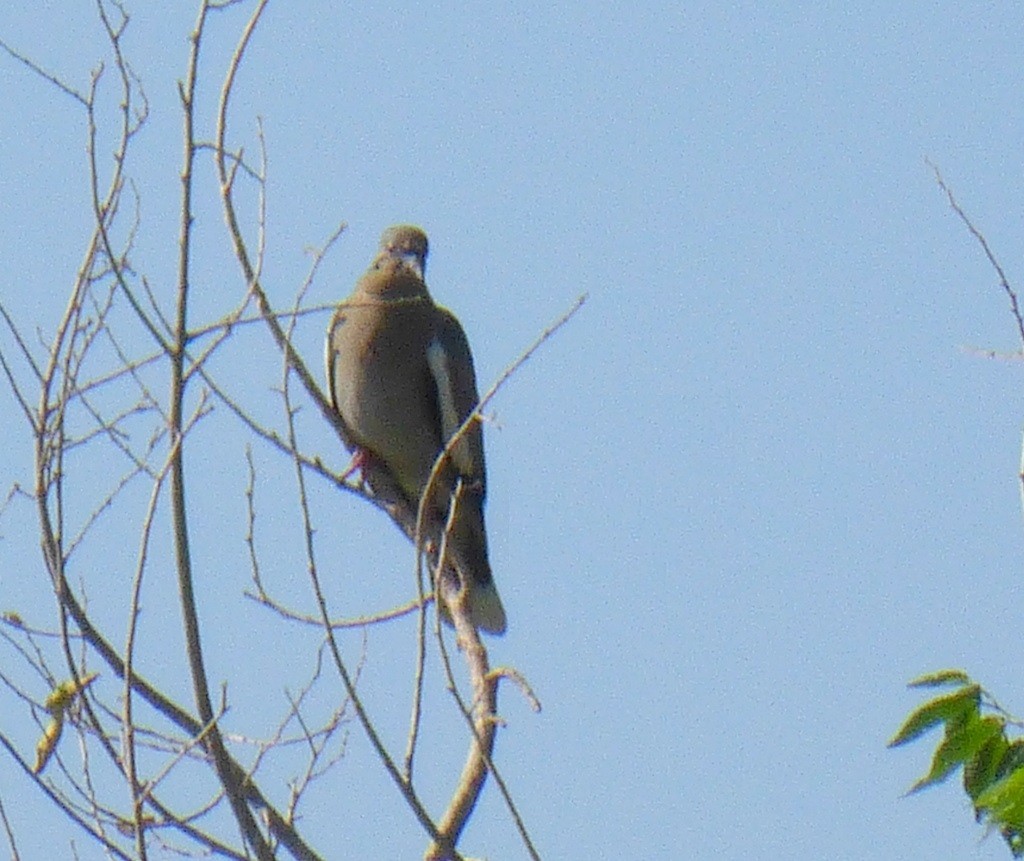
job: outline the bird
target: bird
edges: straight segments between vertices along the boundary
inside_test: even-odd
[[[353,470],[370,461],[386,470],[414,509],[419,505],[435,461],[478,404],[479,399],[472,355],[466,333],[451,311],[435,303],[424,281],[429,240],[421,228],[403,223],[384,230],[378,252],[349,297],[340,303],[329,324],[326,346],[326,368],[330,402],[349,432],[354,450]],[[486,476],[482,427],[478,418],[455,443],[425,508],[436,536],[445,525],[457,485],[461,488],[448,531],[446,554],[460,574],[472,624],[491,634],[505,633],[506,615],[495,585],[488,556],[485,522]],[[443,618],[451,622],[444,601],[437,601]]]

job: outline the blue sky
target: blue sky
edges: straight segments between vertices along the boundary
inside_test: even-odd
[[[925,158],[935,163],[1020,285],[1023,26],[1016,3],[720,4],[365,4],[352,9],[314,1],[269,6],[238,82],[230,138],[257,153],[256,117],[262,118],[269,160],[266,286],[284,308],[308,270],[308,255],[342,220],[350,226],[324,264],[309,300],[326,303],[346,296],[388,223],[415,221],[432,237],[428,279],[436,299],[456,311],[468,332],[484,387],[584,291],[587,305],[499,394],[487,435],[491,556],[510,624],[491,656],[524,672],[545,706],[536,717],[509,688],[497,756],[543,858],[1008,858],[1002,843],[982,837],[956,784],[907,799],[899,797],[928,765],[928,744],[890,753],[884,743],[918,699],[902,685],[925,670],[961,665],[1024,714],[1024,681],[1019,662],[1021,367],[970,348],[1020,349],[998,279],[941,194]],[[89,220],[82,112],[19,64],[0,56],[0,251],[3,300],[27,332],[51,333],[81,256]],[[193,506],[203,621],[215,680],[229,679],[237,731],[259,735],[261,705],[278,712],[310,661],[316,640],[246,601],[244,441],[227,411],[218,408],[195,435]],[[173,286],[181,141],[177,95],[194,9],[154,12],[139,3],[124,43],[152,103],[129,170],[139,188],[143,220],[132,262],[169,304]],[[346,758],[304,811],[313,843],[373,857],[411,857],[425,842],[353,725]],[[408,596],[412,552],[382,516],[319,486],[321,559],[337,576],[337,607],[385,607]],[[0,11],[0,38],[82,89],[105,49],[92,5],[45,3]],[[245,287],[229,252],[210,162],[198,175],[194,321],[216,317],[237,302]],[[51,612],[28,505],[20,503],[0,519],[0,606],[41,622]],[[369,633],[364,681],[367,700],[397,746],[404,736],[410,625]],[[260,416],[279,417],[279,363],[267,338],[251,329],[213,367]],[[464,740],[434,671],[430,741],[422,759],[429,803],[438,811],[464,755]],[[120,523],[104,526],[131,546],[87,548],[79,574],[116,627],[138,540]],[[298,536],[288,464],[255,445],[267,559]],[[166,584],[154,572],[144,615],[146,667],[187,693]],[[245,10],[235,8],[211,22],[199,96],[199,135],[211,137],[216,91]],[[526,858],[491,786],[463,842],[469,854]],[[0,770],[0,795],[29,859],[52,857],[31,824],[47,803],[6,767]],[[0,480],[29,484],[31,442],[4,388]],[[304,443],[340,468],[345,454],[307,408]],[[318,369],[326,314],[299,325],[298,346]],[[301,606],[312,606],[294,558],[274,581]],[[35,732],[5,700],[3,729],[31,748]],[[354,635],[344,642],[353,661],[363,646]],[[80,858],[100,856],[79,838]]]

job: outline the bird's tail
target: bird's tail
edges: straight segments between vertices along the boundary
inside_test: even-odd
[[[506,615],[493,579],[489,579],[486,583],[473,581],[469,584],[470,590],[468,598],[471,618],[476,627],[491,634],[500,635],[506,631]]]
[[[475,627],[490,634],[497,635],[504,634],[507,626],[506,615],[493,580],[489,578],[485,583],[470,577],[465,579],[468,590],[467,600],[470,618]],[[451,614],[444,600],[439,600],[438,605],[442,619],[447,625],[452,625]],[[449,572],[453,577],[455,572]]]
[[[447,546],[451,568],[459,570],[463,586],[467,591],[466,599],[472,623],[479,629],[491,634],[502,635],[506,629],[506,615],[496,588],[488,559],[486,534],[484,526],[482,490],[474,493],[463,494],[455,515],[448,524],[449,532]],[[447,610],[441,601],[442,610],[447,616]]]

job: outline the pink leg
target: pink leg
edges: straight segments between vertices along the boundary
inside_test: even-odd
[[[360,472],[371,462],[372,456],[367,449],[360,447],[355,447],[350,463],[340,477],[343,482],[356,472]]]

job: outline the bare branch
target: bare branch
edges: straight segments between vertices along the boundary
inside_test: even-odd
[[[502,677],[515,681],[534,702],[523,677],[512,669],[489,669],[487,653],[466,616],[456,578],[427,579],[422,566],[446,572],[447,529],[410,502],[385,469],[369,466],[359,482],[346,480],[301,445],[312,401],[346,446],[353,440],[295,347],[302,318],[334,309],[305,305],[323,261],[345,228],[341,224],[314,253],[308,273],[285,312],[272,308],[263,278],[268,252],[268,148],[262,123],[257,121],[258,158],[227,147],[227,113],[238,74],[268,0],[250,0],[248,17],[223,76],[214,141],[198,141],[200,76],[212,43],[214,13],[247,0],[199,0],[179,95],[183,121],[175,279],[166,293],[128,260],[143,224],[140,195],[128,172],[149,109],[144,90],[125,53],[130,20],[122,0],[94,0],[108,55],[81,95],[0,42],[0,47],[85,107],[90,225],[57,327],[29,345],[2,304],[0,314],[12,337],[0,351],[0,369],[31,429],[35,466],[32,492],[45,571],[39,580],[55,597],[56,615],[30,625],[14,610],[0,615],[0,645],[13,655],[0,669],[0,689],[42,734],[49,718],[37,688],[79,683],[99,669],[105,676],[61,715],[66,734],[45,775],[32,777],[61,810],[104,847],[108,856],[140,859],[165,854],[271,859],[283,848],[298,861],[320,861],[295,828],[303,801],[345,753],[353,716],[431,843],[432,858],[461,859],[456,845],[491,772],[533,858],[537,855],[490,754],[499,724],[496,691]],[[191,532],[207,527],[190,507],[197,485],[186,488],[185,458],[211,441],[191,431],[210,413],[289,458],[304,542],[288,545],[306,567],[315,609],[298,612],[310,600],[276,596],[271,570],[295,571],[297,557],[260,558],[264,545],[256,528],[256,459],[248,445],[247,534],[253,593],[233,591],[235,604],[243,594],[279,614],[270,623],[316,625],[323,635],[311,669],[297,671],[266,728],[236,730],[264,710],[227,721],[227,680],[217,689],[204,655],[196,587],[204,573],[192,556]],[[332,620],[322,586],[314,538],[322,517],[310,495],[310,474],[381,509],[416,546],[417,597],[385,611]],[[470,753],[443,818],[431,817],[413,780],[427,646],[425,609],[440,589],[447,598],[474,693],[461,699],[437,616],[432,618],[450,689],[467,725]],[[398,760],[358,694],[370,638],[369,625],[419,612],[410,728],[404,761]],[[245,291],[203,320],[192,321],[198,227],[193,218],[204,188],[197,160],[208,150],[214,155],[222,205]],[[232,336],[255,322],[266,327],[282,356],[282,420],[265,420],[258,403],[216,368],[242,341]],[[176,577],[180,618],[194,706],[169,697],[158,675],[141,675],[153,610],[165,608],[161,573],[171,562]],[[464,434],[507,380],[584,302],[585,296],[502,374],[458,433]],[[242,236],[234,183],[255,183],[255,230]],[[107,552],[110,529],[122,522],[137,530],[131,563]],[[124,585],[111,602],[88,602],[102,593],[91,570],[108,568]],[[174,772],[178,784],[199,777],[187,810],[168,808]],[[361,627],[361,655],[343,658],[338,629]],[[265,795],[257,782],[285,761],[294,770]],[[122,607],[123,630],[106,629],[109,612]],[[0,816],[15,858],[14,832],[1,805]],[[1,734],[2,746],[25,771],[28,765]],[[170,524],[165,547],[156,526],[166,517]],[[0,505],[0,518],[18,491],[16,485]],[[432,483],[450,451],[450,446],[438,458]]]
[[[358,718],[378,757],[420,823],[435,840],[440,839],[436,826],[423,805],[412,785],[404,780],[393,758],[385,746],[356,690],[355,681],[341,656],[334,633],[331,627],[325,598],[319,579],[313,544],[313,530],[305,483],[305,473],[302,463],[296,458],[293,462],[299,494],[299,505],[302,516],[309,576],[319,609],[326,637],[334,664],[342,680],[345,691],[352,703]],[[292,369],[286,353],[285,358],[285,384],[283,390],[286,400],[286,415],[288,420],[289,434],[288,444],[294,452],[298,450],[294,420],[294,414],[289,401],[289,389],[287,383]]]
[[[209,5],[203,0],[192,37],[186,80],[180,91],[183,109],[184,164],[182,171],[182,195],[179,240],[178,297],[174,327],[175,339],[169,351],[171,359],[170,430],[176,450],[171,460],[170,494],[181,609],[197,711],[202,722],[208,724],[213,720],[213,711],[202,651],[192,572],[185,489],[183,450],[179,442],[182,432],[182,410],[184,395],[184,361],[187,338],[187,301],[189,292],[191,236],[193,222],[192,199],[192,173],[195,156],[194,103],[200,47]],[[236,771],[232,769],[218,727],[212,726],[208,741],[220,780],[247,844],[252,847],[260,861],[272,861],[273,854],[244,799]]]
[[[10,46],[10,45],[0,38],[0,48],[13,58],[24,65],[36,74],[65,94],[71,97],[83,107],[88,107],[89,102],[86,97],[43,68],[25,55]]]
[[[34,773],[29,763],[24,760],[10,741],[4,734],[0,733],[0,746],[4,747],[9,755],[17,764],[25,775],[36,784],[39,789],[57,806],[62,808],[71,820],[79,826],[92,837],[102,844],[108,853],[124,861],[134,861],[118,845],[114,843],[62,800],[44,780]]]
[[[930,160],[926,159],[926,163],[932,168],[937,182],[940,188],[945,194],[950,206],[978,242],[987,258],[999,277],[1000,283],[1010,302],[1011,311],[1016,322],[1021,343],[1024,349],[1024,318],[1020,309],[1017,294],[1011,286],[1005,273],[984,236],[976,227],[957,202],[938,169]]]
[[[2,821],[5,832],[11,852],[11,861],[20,861],[20,857],[11,825],[9,821],[1,799],[0,800],[0,821]]]

